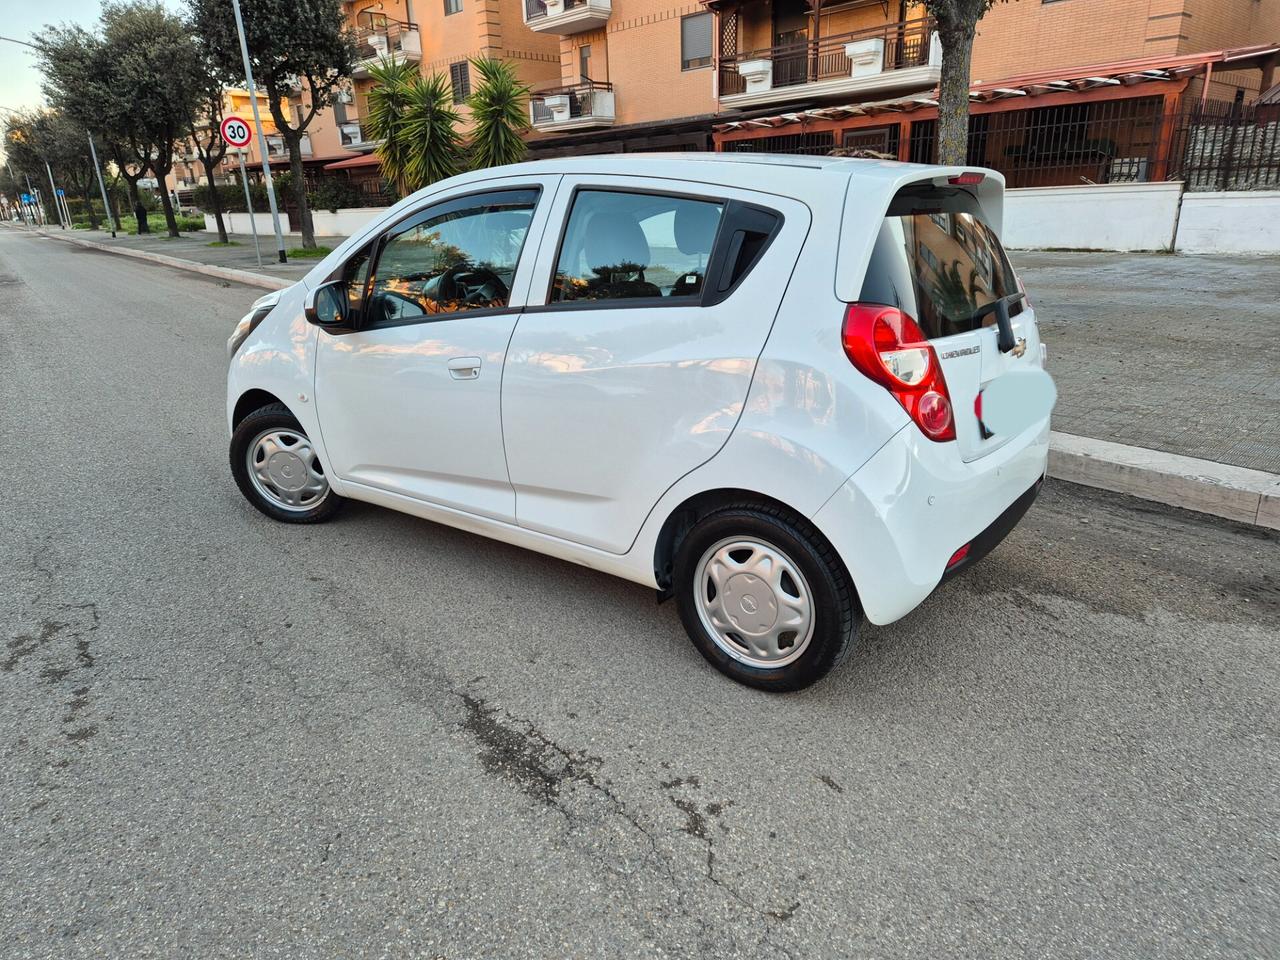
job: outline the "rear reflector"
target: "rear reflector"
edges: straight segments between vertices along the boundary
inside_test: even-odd
[[[957,186],[976,185],[982,183],[985,179],[985,174],[974,172],[969,172],[948,178],[948,183]]]
[[[965,544],[954,553],[946,565],[948,571],[963,561],[968,555],[970,548],[970,544]]]
[[[853,303],[847,308],[842,331],[843,347],[849,359],[859,371],[888,390],[898,401],[927,438],[939,442],[954,440],[956,436],[951,400],[939,360],[931,344],[912,318],[896,308],[883,305]]]

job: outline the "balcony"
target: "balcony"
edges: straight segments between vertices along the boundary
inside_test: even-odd
[[[421,38],[417,25],[379,18],[372,24],[363,26],[356,32],[357,60],[352,75],[357,78],[368,78],[370,68],[385,58],[420,63],[422,58]]]
[[[540,131],[560,131],[612,126],[615,120],[614,94],[611,84],[586,80],[576,85],[541,91],[530,95],[530,111],[533,127]]]
[[[569,35],[604,27],[611,15],[611,0],[524,0],[524,20],[529,29],[539,32]]]
[[[875,99],[892,93],[927,89],[939,83],[942,49],[932,20],[920,19],[740,53],[720,60],[719,95],[722,107],[740,108],[828,98]]]
[[[339,131],[341,143],[344,148],[358,152],[366,153],[372,152],[381,141],[372,137],[368,132],[366,125],[356,121],[350,121],[339,125]]]
[[[266,138],[269,161],[284,160],[289,158],[288,146],[282,136],[268,134]],[[308,134],[303,134],[300,143],[301,156],[305,159],[313,155],[312,143]]]

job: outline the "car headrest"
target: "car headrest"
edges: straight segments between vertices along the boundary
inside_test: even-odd
[[[676,210],[674,220],[674,235],[678,249],[686,255],[709,255],[713,246],[720,217],[720,210],[717,206],[707,203],[687,203],[680,203]]]
[[[624,213],[598,211],[587,226],[584,243],[586,260],[590,267],[616,266],[623,263],[633,264],[642,269],[649,266],[650,252],[646,237],[638,222]]]

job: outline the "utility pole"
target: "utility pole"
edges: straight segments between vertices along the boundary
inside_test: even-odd
[[[59,197],[58,190],[49,163],[45,159],[46,170],[50,181],[52,194],[54,201],[60,228],[66,230],[66,221]]]
[[[116,238],[117,225],[113,216],[104,182],[93,139],[90,132],[88,138],[93,162],[104,205],[104,213],[110,228],[112,239]]]
[[[287,258],[269,160],[269,150],[262,127],[259,109],[239,0],[232,0],[247,83],[247,87],[253,114],[262,157],[262,164],[266,189],[276,237],[279,263],[287,263]]]

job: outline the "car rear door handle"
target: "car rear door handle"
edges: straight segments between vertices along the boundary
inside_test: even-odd
[[[448,368],[452,377],[461,380],[469,380],[478,378],[482,362],[480,357],[461,357],[452,359],[448,363]]]

